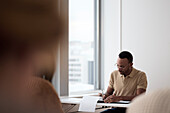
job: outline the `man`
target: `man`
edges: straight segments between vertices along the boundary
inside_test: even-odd
[[[103,96],[102,94],[105,103],[109,103],[118,101],[123,100],[128,100],[130,101],[137,96],[145,92],[147,87],[147,79],[145,73],[134,68],[133,67],[133,57],[131,53],[127,51],[124,51],[119,54],[119,58],[117,60],[117,68],[119,69],[111,73],[109,85],[105,94]],[[126,109],[124,108],[113,108],[102,112],[103,113],[125,113]]]

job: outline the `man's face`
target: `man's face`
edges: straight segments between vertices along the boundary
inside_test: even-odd
[[[132,68],[133,63],[129,63],[129,62],[127,58],[120,59],[122,58],[118,58],[117,61],[117,65],[118,71],[121,73],[119,74],[126,75],[129,73],[131,66]]]

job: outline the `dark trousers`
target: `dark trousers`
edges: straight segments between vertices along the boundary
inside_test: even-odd
[[[126,108],[110,108],[112,109],[108,109],[104,111],[100,112],[101,113],[126,113]]]

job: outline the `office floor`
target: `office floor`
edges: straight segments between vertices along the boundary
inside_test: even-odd
[[[78,111],[79,105],[63,104],[62,103],[62,107],[65,113],[88,113],[86,112],[82,112]],[[96,108],[95,112],[87,112],[90,113],[100,113],[100,112],[105,110],[110,108],[106,108],[96,107]]]

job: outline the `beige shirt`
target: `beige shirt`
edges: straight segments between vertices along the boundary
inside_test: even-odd
[[[136,92],[138,88],[146,89],[147,87],[147,80],[146,75],[145,73],[134,68],[133,68],[131,73],[129,73],[131,74],[125,77],[119,73],[119,71],[117,70],[111,73],[109,85],[109,87],[114,89],[114,95],[119,96],[132,96],[136,95]]]

